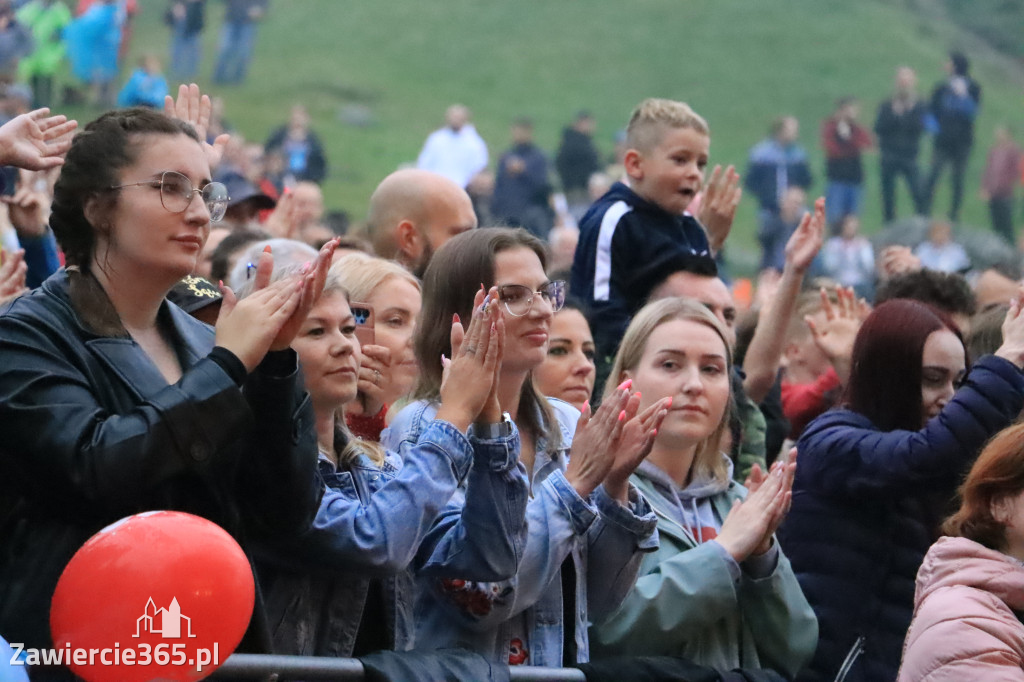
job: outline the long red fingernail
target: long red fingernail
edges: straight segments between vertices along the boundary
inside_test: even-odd
[[[263,250],[264,253],[272,253],[272,249],[270,245],[269,244],[265,246]]]
[[[589,400],[586,400],[583,405],[581,411],[581,413],[586,413],[589,408]]]
[[[628,390],[632,385],[632,379],[627,379],[621,383],[617,388],[617,390]]]
[[[636,398],[639,399],[641,398],[641,391],[640,393],[639,391],[635,393]]]
[[[453,324],[456,323],[460,323],[460,319],[459,314],[455,313],[452,320]]]
[[[625,416],[626,415],[625,410],[622,410],[619,415],[618,417],[618,421],[620,421],[624,420]]]
[[[666,409],[667,408],[671,407],[673,400],[674,399],[670,396],[666,405]]]

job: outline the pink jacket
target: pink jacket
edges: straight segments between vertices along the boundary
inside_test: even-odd
[[[1024,611],[1024,567],[1016,560],[965,538],[943,536],[931,547],[917,576],[914,619],[908,632],[898,682],[959,682],[963,680],[983,680],[987,682],[1024,682],[1024,626],[1013,611]]]

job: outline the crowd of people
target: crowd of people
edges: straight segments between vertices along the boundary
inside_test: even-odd
[[[326,214],[321,186],[328,169],[322,143],[300,105],[263,145],[226,132],[220,106],[193,83],[163,98],[107,111],[85,126],[38,108],[0,125],[0,163],[10,166],[0,285],[0,641],[48,649],[51,600],[62,572],[89,536],[125,516],[160,509],[190,512],[219,524],[244,548],[258,586],[256,604],[239,652],[356,658],[383,651],[428,653],[442,668],[454,650],[471,653],[483,666],[579,667],[591,680],[678,679],[840,680],[1023,679],[1024,445],[1016,421],[1024,406],[1024,286],[1005,272],[990,270],[968,276],[947,222],[935,221],[924,245],[890,247],[877,258],[859,232],[861,153],[875,141],[857,122],[857,101],[844,97],[821,129],[828,160],[826,192],[805,210],[811,173],[791,116],[778,120],[745,169],[708,167],[712,125],[682,101],[645,99],[627,120],[614,172],[607,173],[593,144],[594,117],[582,111],[566,130],[554,163],[564,190],[554,202],[547,157],[532,140],[532,122],[520,119],[490,181],[487,149],[463,105],[452,106],[413,166],[388,174],[367,199],[365,230],[349,232],[343,216]],[[959,184],[971,139],[952,111],[973,117],[980,96],[960,54],[929,105],[916,101],[912,73],[903,68],[876,124],[886,187],[902,174],[921,213],[945,164]],[[744,188],[760,202],[761,235],[773,235],[751,306],[738,301],[718,270]],[[944,144],[926,184],[919,182],[904,130],[895,157],[890,122],[916,110]],[[187,25],[202,1],[173,2],[168,18]],[[69,669],[32,665],[31,679],[70,679]],[[225,66],[224,83],[245,75],[237,65]]]

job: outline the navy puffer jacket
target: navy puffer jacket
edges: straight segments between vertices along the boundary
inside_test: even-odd
[[[811,681],[833,680],[846,657],[862,636],[863,649],[846,678],[846,682],[895,680],[903,644],[912,617],[915,576],[934,537],[937,502],[951,498],[960,479],[990,437],[1012,423],[1024,408],[1024,375],[1012,362],[989,355],[979,360],[947,406],[920,431],[880,431],[864,416],[845,409],[832,410],[810,423],[798,442],[799,459],[793,489],[793,506],[778,536],[820,624],[819,644],[811,664],[799,679]]]

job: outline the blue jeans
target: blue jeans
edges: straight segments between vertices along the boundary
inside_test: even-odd
[[[170,72],[178,79],[186,79],[194,77],[198,71],[199,64],[201,60],[201,32],[186,33],[183,27],[176,24],[173,29],[172,34]]]
[[[222,30],[219,50],[214,75],[214,82],[224,84],[237,84],[244,81],[252,54],[257,27],[252,21],[244,23],[226,23]]]
[[[856,183],[829,181],[826,187],[826,221],[836,235],[839,230],[839,222],[847,215],[859,215],[862,195],[862,184]]]

